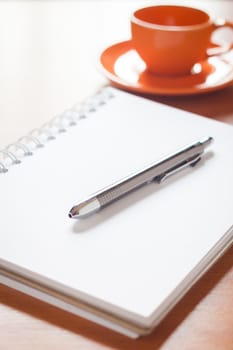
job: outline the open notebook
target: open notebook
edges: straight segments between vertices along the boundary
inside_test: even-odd
[[[0,244],[0,278],[2,283],[134,338],[149,333],[195,282],[233,242],[233,180],[233,127],[222,123],[147,100],[113,88],[108,87],[81,106],[70,109],[50,123],[8,148],[0,165],[0,211],[1,215]],[[68,217],[69,209],[80,200],[108,185],[172,153],[185,146],[211,135],[215,141],[196,168],[189,168],[160,184],[152,183],[143,187],[86,219],[73,220]],[[14,154],[22,161],[16,165]]]

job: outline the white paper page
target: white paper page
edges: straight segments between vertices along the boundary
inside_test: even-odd
[[[231,126],[146,100],[112,89],[115,96],[105,105],[65,133],[58,136],[56,140],[48,142],[44,148],[39,150],[31,157],[26,157],[21,165],[12,166],[7,174],[0,175],[0,210],[1,214],[0,257],[5,260],[43,276],[56,283],[70,288],[85,299],[91,301],[98,299],[97,304],[132,318],[137,314],[139,321],[149,317],[154,311],[232,225],[233,199],[233,130]],[[88,218],[80,220],[71,220],[68,216],[68,210],[82,198],[185,146],[208,136],[214,137],[214,143],[196,168],[190,168],[160,185],[152,183],[129,195]]]

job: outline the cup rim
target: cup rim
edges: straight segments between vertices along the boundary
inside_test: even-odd
[[[170,5],[154,5],[156,6],[151,6],[140,8],[133,12],[131,16],[131,23],[142,26],[143,27],[151,29],[157,29],[167,31],[186,31],[195,30],[207,27],[211,24],[211,19],[208,13],[198,8],[188,6]],[[207,19],[205,22],[196,24],[186,25],[175,25],[158,24],[145,21],[141,19],[137,18],[135,14],[139,11],[150,8],[156,8],[158,7],[176,7],[192,9],[199,11],[207,15]]]

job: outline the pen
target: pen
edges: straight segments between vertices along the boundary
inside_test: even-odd
[[[190,145],[151,165],[107,187],[92,195],[88,198],[71,208],[69,215],[70,218],[79,218],[90,214],[102,208],[132,191],[144,185],[153,181],[162,182],[164,179],[188,166],[194,166],[200,159],[206,147],[214,140],[211,136],[207,138]]]

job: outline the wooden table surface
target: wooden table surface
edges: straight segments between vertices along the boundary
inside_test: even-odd
[[[99,51],[113,42],[124,40],[129,37],[128,19],[132,10],[149,3],[145,1],[0,1],[0,91],[1,95],[0,110],[0,147],[4,146],[46,121],[52,116],[92,93],[107,81],[96,69],[95,60]],[[145,350],[149,349],[178,350],[184,349],[191,350],[233,350],[233,246],[202,278],[173,309],[151,335],[137,340],[132,340],[13,290],[0,284],[0,350],[8,350],[87,349]],[[233,85],[223,90],[204,95],[171,97],[152,97],[158,101],[229,123],[233,125]],[[215,15],[233,19],[233,1],[189,1],[185,0],[178,3],[194,4],[205,8]]]

